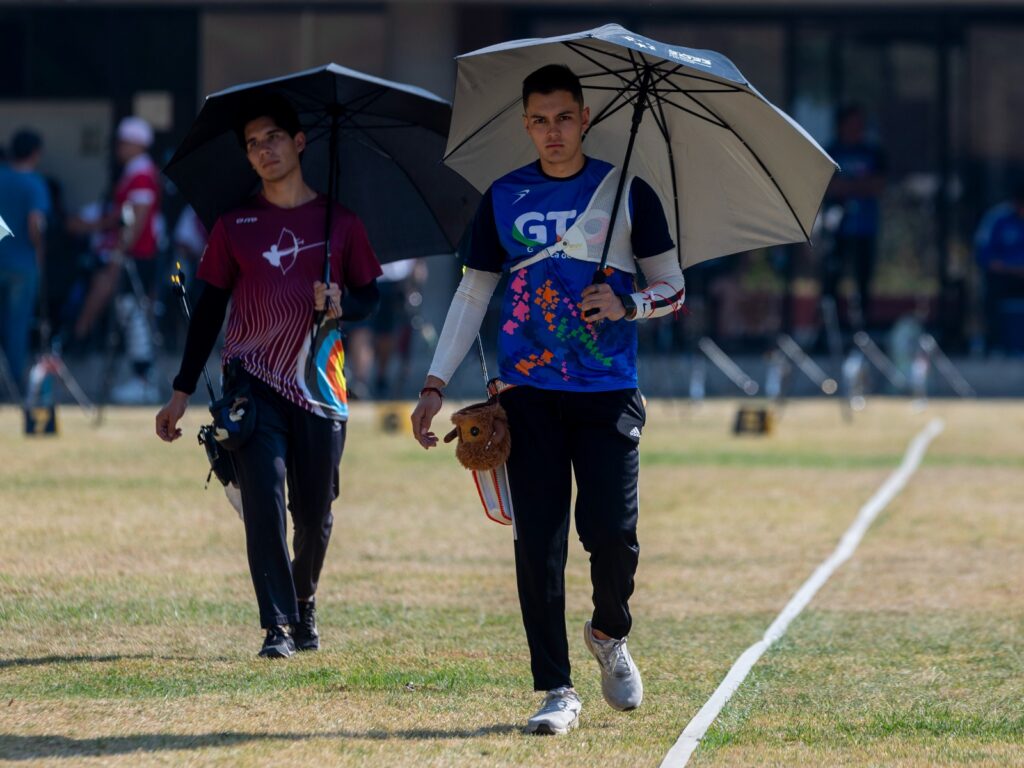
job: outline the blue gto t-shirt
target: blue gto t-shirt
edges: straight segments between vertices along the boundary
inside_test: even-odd
[[[498,342],[500,377],[507,384],[530,385],[544,390],[599,391],[636,387],[636,323],[623,321],[586,322],[578,305],[584,288],[591,284],[598,264],[569,257],[562,251],[522,268],[512,268],[558,241],[584,211],[601,182],[614,169],[610,163],[588,157],[580,172],[569,178],[551,178],[542,172],[538,161],[497,179],[484,196],[473,225],[473,234],[466,263],[469,268],[492,272],[510,271],[500,319]],[[654,256],[674,247],[660,199],[648,183],[635,179],[629,189],[628,203],[632,227],[630,233],[633,255],[639,258]],[[632,274],[611,268],[606,281],[616,294],[632,293],[634,289]],[[615,228],[631,225],[620,215]]]

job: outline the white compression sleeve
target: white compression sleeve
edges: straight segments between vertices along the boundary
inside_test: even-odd
[[[682,307],[685,299],[685,283],[678,257],[677,250],[674,248],[654,256],[636,259],[647,282],[647,287],[642,291],[631,295],[638,310],[633,320],[654,318],[676,312]]]
[[[501,277],[501,274],[467,268],[454,295],[439,338],[429,373],[447,384],[472,345],[479,331],[490,300]]]

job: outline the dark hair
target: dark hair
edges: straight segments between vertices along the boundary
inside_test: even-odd
[[[292,137],[303,130],[295,109],[286,97],[279,93],[272,93],[252,97],[242,105],[239,111],[239,116],[235,126],[235,133],[241,147],[246,149],[245,132],[246,125],[254,120],[264,117],[270,118],[276,126],[284,130]]]
[[[22,129],[17,132],[12,139],[10,147],[11,152],[11,156],[14,161],[22,161],[30,157],[42,148],[43,144],[41,136],[37,133],[29,129]]]
[[[529,96],[535,93],[546,95],[561,90],[568,91],[581,108],[584,104],[582,88],[578,76],[565,65],[553,64],[537,69],[525,78],[522,85],[522,103],[525,111]]]

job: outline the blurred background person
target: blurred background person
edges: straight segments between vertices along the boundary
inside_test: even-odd
[[[24,129],[17,132],[11,140],[9,165],[0,167],[0,213],[14,235],[0,240],[0,342],[12,377],[19,387],[23,386],[27,360],[30,334],[35,316],[40,275],[45,259],[45,235],[47,218],[51,210],[50,197],[45,180],[36,170],[42,156],[43,144],[41,136],[33,130]]]
[[[53,331],[55,347],[59,350],[61,332],[68,319],[68,299],[79,276],[79,256],[83,249],[82,241],[68,230],[69,219],[63,183],[52,175],[43,175],[50,197],[50,208],[45,235],[46,261],[41,276],[40,297],[41,305],[39,311],[41,322],[45,320]]]
[[[417,290],[425,282],[427,267],[423,259],[407,259],[382,265],[383,274],[377,281],[380,294],[380,303],[374,315],[365,321],[349,326],[349,356],[352,361],[353,379],[350,386],[353,394],[358,398],[373,397],[379,399],[397,396],[396,384],[408,379],[413,332],[413,317],[418,308],[413,306],[414,297],[421,299]],[[396,376],[392,377],[392,360],[397,360]]]
[[[821,295],[831,297],[839,307],[838,292],[839,284],[847,268],[852,270],[857,290],[843,318],[846,325],[856,330],[862,330],[868,322],[871,297],[871,283],[876,263],[878,234],[880,226],[880,199],[884,190],[887,162],[883,149],[867,137],[867,115],[860,104],[850,104],[839,109],[836,118],[836,141],[826,150],[842,169],[831,181],[823,208],[833,212],[825,217],[826,226],[833,228],[832,247],[825,251]]]
[[[79,233],[101,233],[98,249],[101,265],[93,277],[81,311],[75,323],[74,338],[80,342],[89,335],[114,295],[124,288],[117,300],[117,317],[124,331],[126,353],[132,369],[132,377],[111,390],[112,401],[127,404],[157,403],[161,397],[152,372],[155,354],[150,308],[158,264],[161,191],[158,169],[147,152],[153,141],[153,131],[146,121],[137,117],[125,117],[119,124],[117,130],[116,158],[122,170],[113,192],[112,205],[94,220],[79,219],[74,230]],[[122,280],[127,272],[127,284]]]
[[[1010,198],[992,207],[984,215],[975,234],[975,259],[982,273],[982,296],[985,319],[985,352],[1024,352],[1024,179],[1018,178],[1014,185]]]
[[[374,393],[377,398],[395,397],[395,385],[408,379],[413,330],[412,319],[416,309],[410,301],[426,278],[426,263],[421,259],[409,259],[382,265],[383,275],[378,280],[381,296],[381,302],[377,312],[371,320],[374,336],[375,379]],[[392,376],[391,363],[396,360],[395,377]]]

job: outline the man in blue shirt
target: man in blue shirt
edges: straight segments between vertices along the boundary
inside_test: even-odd
[[[822,293],[836,300],[838,284],[847,266],[852,268],[857,287],[857,302],[849,311],[851,325],[862,328],[868,321],[871,283],[876,262],[878,236],[880,225],[880,197],[884,190],[887,161],[882,149],[866,138],[866,114],[860,105],[850,105],[841,109],[836,117],[838,141],[827,149],[841,169],[829,186],[826,206],[841,205],[843,213],[831,252],[826,254]]]
[[[1019,351],[1024,347],[1024,340],[1014,336],[1013,331],[1004,318],[1005,304],[1010,301],[1024,299],[1024,182],[1018,182],[1010,199],[993,207],[984,215],[975,235],[975,258],[984,275],[983,282],[984,308],[986,319],[986,350]]]
[[[576,726],[582,705],[571,680],[566,632],[564,579],[573,477],[577,484],[576,529],[590,557],[595,611],[584,627],[584,641],[601,666],[603,698],[616,710],[639,707],[644,694],[640,674],[625,645],[633,621],[628,606],[639,556],[637,537],[639,442],[647,413],[636,383],[637,320],[675,312],[685,298],[680,263],[658,194],[638,177],[629,178],[612,233],[607,232],[620,171],[607,162],[582,154],[582,137],[590,118],[577,76],[564,66],[550,65],[530,74],[523,83],[524,128],[537,150],[538,160],[495,181],[483,197],[474,222],[465,274],[456,292],[412,421],[414,437],[427,449],[437,444],[430,424],[441,408],[442,391],[477,336],[488,302],[503,272],[508,274],[499,327],[500,402],[508,416],[512,447],[506,466],[513,509],[517,582],[535,689],[546,693],[543,703],[525,727],[528,733],[561,734]],[[592,283],[607,237],[612,238],[603,283]],[[636,288],[638,267],[646,280],[646,290]]]
[[[35,171],[42,156],[42,138],[31,130],[21,130],[12,139],[10,149],[10,166],[0,168],[0,213],[12,231],[12,236],[0,241],[0,341],[13,377],[19,384],[23,384],[28,352],[29,337],[35,310],[40,273],[44,258],[44,232],[50,205],[49,193],[44,178]]]

